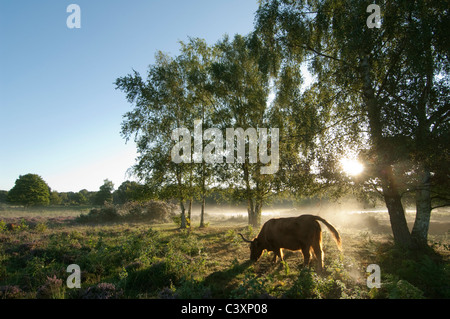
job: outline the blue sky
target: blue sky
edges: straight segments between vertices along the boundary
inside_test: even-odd
[[[212,45],[225,34],[246,34],[253,29],[254,16],[257,6],[257,0],[107,0],[84,1],[42,0],[38,1],[0,0],[0,190],[10,190],[19,176],[32,173],[41,175],[53,190],[61,191],[98,190],[104,179],[111,179],[117,188],[125,179],[130,179],[126,174],[127,169],[133,165],[136,155],[136,149],[133,141],[126,144],[120,133],[122,116],[133,107],[126,102],[124,94],[115,90],[114,80],[131,72],[132,68],[143,74],[154,60],[154,54],[159,50],[175,56],[178,52],[178,40],[187,40],[188,36],[203,38]],[[78,4],[81,10],[81,29],[69,29],[65,23],[70,14],[65,11],[70,3]]]

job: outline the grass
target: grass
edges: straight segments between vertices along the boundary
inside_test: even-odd
[[[378,230],[338,227],[343,239],[344,252],[340,253],[328,232],[324,230],[325,272],[319,275],[313,268],[303,268],[301,253],[285,251],[285,263],[273,264],[267,251],[256,264],[249,262],[249,246],[238,236],[239,231],[251,239],[258,231],[240,224],[212,222],[209,227],[181,231],[173,224],[151,224],[147,222],[98,223],[82,224],[76,222],[76,213],[72,215],[40,212],[39,216],[12,214],[0,217],[0,298],[104,298],[352,298],[450,298],[449,242],[448,233],[433,235],[430,250],[418,253],[402,251],[393,245],[389,235]],[[380,264],[382,276],[382,288],[368,289],[366,283],[366,267],[373,263]],[[69,289],[65,283],[70,273],[65,272],[69,264],[78,264],[81,270],[81,289]],[[371,227],[380,226],[375,221],[371,220]]]

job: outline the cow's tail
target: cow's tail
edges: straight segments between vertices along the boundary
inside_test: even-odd
[[[339,233],[335,228],[334,226],[329,223],[324,219],[318,216],[314,216],[316,220],[317,220],[321,222],[325,225],[326,225],[332,234],[334,238],[336,243],[339,250],[342,251],[342,247],[341,238]]]

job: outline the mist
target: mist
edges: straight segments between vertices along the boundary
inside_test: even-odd
[[[261,225],[271,218],[276,218],[293,217],[308,214],[317,215],[323,217],[335,226],[342,232],[366,231],[376,234],[381,234],[392,235],[388,211],[382,204],[370,208],[356,200],[349,200],[344,201],[319,203],[308,205],[269,205],[262,208]],[[205,222],[215,226],[227,225],[234,226],[248,226],[248,218],[247,207],[243,205],[210,204],[205,207]],[[433,210],[430,225],[430,234],[444,234],[450,230],[450,218],[448,214],[450,209],[444,208]],[[191,219],[191,223],[194,227],[200,223],[200,218],[201,206],[194,204],[192,208]],[[412,230],[416,212],[414,207],[405,208],[405,213],[409,229]]]

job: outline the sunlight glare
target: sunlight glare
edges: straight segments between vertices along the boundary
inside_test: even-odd
[[[340,161],[344,172],[350,176],[354,176],[358,175],[362,173],[364,169],[364,167],[360,162],[355,159],[344,158]]]

